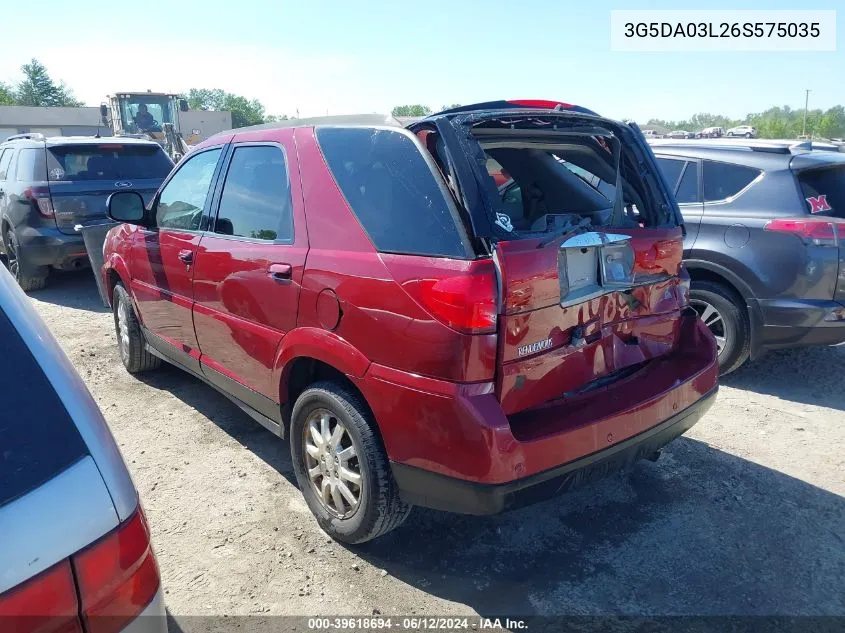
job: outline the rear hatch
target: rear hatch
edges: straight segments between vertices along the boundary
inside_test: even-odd
[[[57,227],[63,233],[74,234],[76,224],[83,224],[106,217],[106,202],[110,194],[121,189],[131,189],[142,194],[146,203],[150,200],[174,165],[158,144],[125,143],[108,141],[103,143],[57,144],[47,147],[47,172],[50,191]]]
[[[791,167],[795,173],[807,216],[813,216],[812,234],[803,235],[805,241],[817,247],[838,248],[839,265],[834,297],[836,301],[845,302],[845,155],[826,151],[813,151],[795,156],[792,160]],[[831,218],[831,223],[827,225],[824,218]]]
[[[653,359],[670,354],[677,346],[682,309],[686,303],[688,278],[682,269],[683,231],[677,206],[670,196],[648,147],[637,128],[588,115],[562,112],[511,112],[459,115],[436,124],[451,154],[438,162],[449,166],[450,180],[458,183],[455,194],[464,200],[475,236],[491,250],[500,277],[496,392],[506,414],[510,415],[625,378]],[[495,175],[506,173],[511,182],[496,186]],[[459,153],[470,159],[462,168]]]

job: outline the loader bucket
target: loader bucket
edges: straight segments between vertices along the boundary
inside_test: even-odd
[[[81,232],[100,296],[104,306],[109,308],[109,303],[103,281],[101,271],[103,263],[103,247],[106,235],[110,229],[119,224],[109,219],[104,220],[100,219],[86,224],[77,224],[75,228],[77,232]]]

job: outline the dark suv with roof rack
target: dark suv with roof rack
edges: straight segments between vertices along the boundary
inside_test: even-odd
[[[677,142],[655,141],[651,146],[683,214],[687,233],[684,244],[684,262],[692,280],[691,302],[716,337],[722,374],[735,370],[750,357],[755,359],[768,349],[837,344],[845,341],[845,220],[845,154],[815,149],[809,141],[702,140]]]
[[[106,201],[109,194],[122,188],[140,191],[149,200],[172,168],[173,163],[158,144],[152,141],[126,138],[76,137],[45,137],[40,134],[22,134],[10,137],[0,145],[0,245],[6,256],[9,269],[24,291],[44,288],[50,269],[69,270],[87,267],[89,262],[82,236],[74,227],[106,219]]]

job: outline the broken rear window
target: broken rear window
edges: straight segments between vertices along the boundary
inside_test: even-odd
[[[340,189],[354,213],[376,248],[381,252],[462,258],[469,257],[467,242],[446,188],[437,181],[434,173],[415,143],[406,133],[387,129],[325,127],[317,129],[316,134],[325,159]]]
[[[671,206],[657,187],[657,169],[645,170],[645,178],[636,166],[647,164],[640,148],[628,145],[621,140],[625,135],[617,124],[559,118],[551,120],[491,120],[470,123],[470,145],[476,148],[475,164],[485,164],[487,181],[482,186],[495,211],[495,222],[511,239],[540,236],[577,226],[633,228],[677,225]]]

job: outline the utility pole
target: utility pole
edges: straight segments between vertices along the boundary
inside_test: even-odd
[[[802,131],[802,137],[806,137],[806,127],[808,108],[808,103],[809,93],[812,91],[809,89],[805,89],[805,106],[803,122]]]

